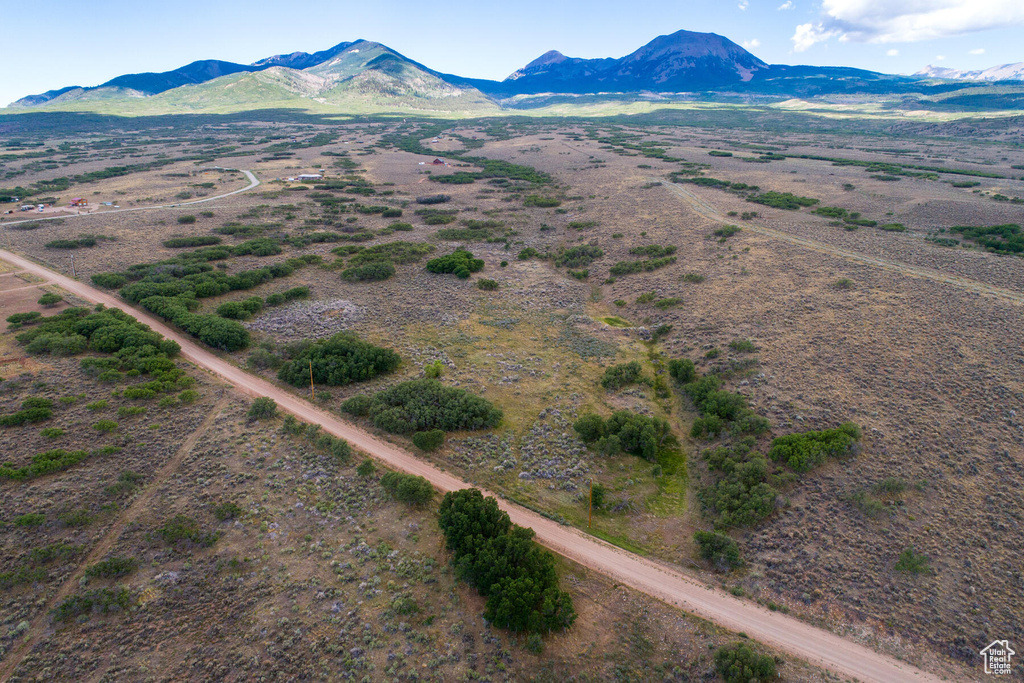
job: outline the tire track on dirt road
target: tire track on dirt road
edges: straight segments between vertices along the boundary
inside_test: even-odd
[[[188,436],[168,462],[163,465],[149,484],[134,500],[131,505],[118,516],[100,540],[80,563],[78,567],[63,583],[57,592],[33,620],[27,632],[27,638],[22,641],[16,651],[10,653],[6,659],[0,663],[0,680],[7,680],[31,651],[44,639],[45,633],[44,623],[52,609],[78,587],[87,567],[104,558],[130,523],[135,521],[144,510],[148,509],[160,486],[174,474],[201,438],[231,400],[227,396],[220,399],[200,425]]]
[[[779,651],[863,683],[938,683],[942,678],[780,612],[775,612],[706,584],[664,563],[640,557],[510,502],[484,489],[484,496],[495,496],[514,523],[535,529],[537,542],[577,563],[675,607],[705,619],[734,632],[741,632]],[[0,249],[0,258],[28,271],[47,277],[58,285],[83,299],[121,309],[182,347],[181,357],[231,383],[238,391],[254,397],[265,396],[275,399],[280,409],[304,421],[321,425],[325,432],[347,440],[354,447],[378,459],[391,468],[425,477],[443,493],[473,486],[409,452],[319,408],[284,389],[248,373],[147,313],[132,307],[108,293],[49,270],[25,258]]]
[[[752,222],[744,222],[743,229],[785,241],[802,247],[848,260],[857,262],[914,277],[919,277],[950,285],[973,292],[995,296],[1019,304],[1024,304],[1024,294],[978,281],[948,274],[940,271],[867,255],[837,247],[810,239],[797,236],[787,232],[758,225]],[[685,187],[654,178],[649,178],[654,182],[659,182],[684,200],[700,215],[712,221],[727,223],[732,222],[729,218]]]

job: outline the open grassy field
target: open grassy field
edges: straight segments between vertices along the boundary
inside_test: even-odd
[[[1022,224],[1024,153],[1013,139],[1021,121],[806,114],[795,111],[692,107],[599,119],[518,118],[453,121],[324,121],[312,116],[194,122],[158,132],[141,119],[125,130],[94,128],[70,137],[38,129],[2,158],[5,187],[61,187],[53,196],[116,199],[126,208],[229,192],[247,183],[240,173],[203,170],[215,166],[252,170],[264,184],[253,191],[190,207],[92,214],[24,224],[36,215],[0,215],[0,244],[71,274],[71,253],[80,279],[170,259],[190,250],[167,240],[214,237],[231,252],[212,267],[230,276],[296,257],[317,256],[321,261],[247,289],[197,299],[195,312],[214,315],[222,304],[308,286],[310,297],[266,307],[242,323],[252,336],[247,348],[224,355],[271,380],[300,342],[346,332],[399,353],[399,369],[360,383],[316,386],[316,402],[341,414],[342,402],[439,371],[441,383],[486,398],[504,412],[496,429],[448,432],[443,447],[428,453],[360,418],[351,418],[469,480],[577,527],[588,528],[591,484],[604,496],[591,521],[592,533],[940,673],[970,678],[977,670],[976,651],[997,637],[1024,643],[1020,484],[1024,481],[1023,260],[991,249],[954,228]],[[577,672],[580,680],[692,680],[713,669],[707,643],[725,642],[712,629],[637,597],[575,567],[563,567],[581,618],[569,633],[548,638],[540,658],[512,636],[479,623],[480,600],[450,574],[432,512],[388,500],[376,484],[266,423],[246,424],[244,403],[200,377],[198,402],[140,412],[103,437],[124,449],[116,459],[90,460],[73,487],[63,476],[5,489],[25,512],[43,512],[45,526],[7,530],[6,564],[16,565],[31,533],[83,547],[50,575],[67,577],[131,501],[107,511],[101,491],[125,470],[152,472],[179,455],[179,473],[152,489],[152,506],[110,540],[110,553],[140,559],[129,581],[136,612],[55,628],[55,648],[26,658],[21,681],[50,666],[101,666],[119,681],[149,670],[161,681],[189,675],[221,679],[202,648],[217,646],[233,673],[273,665],[278,678],[331,676],[340,659],[356,677],[427,675],[547,680]],[[753,452],[769,454],[773,438],[855,422],[863,434],[855,450],[804,473],[769,460],[770,508],[762,518],[741,524],[722,522],[708,496],[721,476],[704,452],[742,444],[744,434],[699,434],[700,411],[667,368],[682,358],[738,395],[769,427],[746,437]],[[77,372],[77,361],[34,356],[15,372],[3,400],[13,409],[31,392],[76,396],[56,417],[67,434],[86,433],[98,418],[83,406],[105,399],[111,416],[122,406],[107,386]],[[624,411],[665,420],[673,437],[648,459],[620,451],[606,456],[572,427],[583,414]],[[221,535],[212,549],[182,553],[145,537],[172,514],[187,514]],[[389,278],[362,282],[347,275],[366,249],[402,241],[424,253],[395,261]],[[714,528],[737,540],[745,566],[723,574],[699,556],[693,532]],[[45,286],[1,273],[3,316],[31,310]],[[465,278],[428,271],[424,264],[459,247],[468,249],[484,268]],[[8,630],[39,616],[61,581],[52,581],[42,601],[11,591]],[[18,427],[13,452],[25,460],[48,444],[36,428]],[[635,362],[640,376],[619,387],[603,382],[609,368]],[[87,509],[94,519],[80,532],[57,521],[66,509]],[[218,523],[210,511],[226,500],[243,510],[235,521]],[[137,170],[97,180],[83,175],[129,161]],[[88,235],[109,237],[73,250],[51,244]],[[175,451],[202,424],[205,436],[185,453]],[[7,333],[0,357],[25,355]],[[322,169],[326,183],[288,181]],[[416,603],[415,615],[396,613],[396,600]],[[787,681],[814,675],[786,665]],[[244,245],[269,241],[266,256]],[[906,552],[924,559],[907,572]],[[786,209],[785,194],[807,202]],[[97,646],[80,647],[90,628]],[[155,623],[166,638],[144,634]]]

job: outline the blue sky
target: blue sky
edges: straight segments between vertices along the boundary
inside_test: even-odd
[[[628,2],[560,0],[418,2],[395,0],[293,2],[182,0],[175,2],[37,0],[19,3],[0,1],[7,30],[0,46],[4,74],[0,79],[0,105],[30,94],[70,85],[95,85],[124,73],[171,70],[197,59],[218,59],[246,63],[277,53],[321,50],[340,42],[360,38],[379,41],[434,69],[466,76],[500,79],[551,48],[578,57],[621,57],[657,36],[683,29],[721,34],[743,45],[766,62],[853,66],[892,73],[911,73],[928,64],[974,69],[1024,60],[1024,0],[721,0],[717,2],[657,0]]]

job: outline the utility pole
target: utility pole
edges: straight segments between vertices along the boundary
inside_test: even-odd
[[[589,513],[588,516],[588,529],[592,528],[591,527],[592,520],[593,500],[593,482],[591,479],[590,486]]]
[[[71,265],[73,273],[73,277],[77,279],[77,275],[74,262],[74,256],[72,253],[71,258]]]
[[[311,358],[309,362],[310,366],[310,372],[311,390],[312,400],[315,401],[315,390],[313,380],[313,372]]]

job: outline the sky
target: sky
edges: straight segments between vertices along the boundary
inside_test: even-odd
[[[72,85],[93,86],[125,73],[171,70],[202,58],[248,63],[274,54],[323,50],[338,43],[362,38],[377,41],[440,72],[500,80],[551,48],[573,57],[622,57],[660,35],[681,29],[722,34],[769,63],[851,66],[890,73],[912,73],[929,64],[966,70],[1024,61],[1024,0],[631,0],[526,0],[504,1],[320,0],[316,2],[217,0],[161,2],[114,0],[34,0],[30,2],[0,0],[0,11],[7,29],[0,43],[0,106],[26,95]]]

